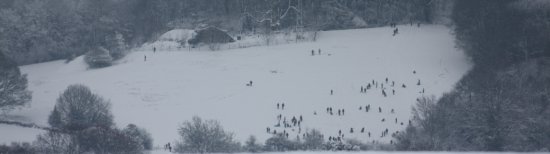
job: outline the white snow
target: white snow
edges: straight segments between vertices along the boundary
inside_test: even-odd
[[[525,152],[478,152],[474,151],[470,152],[453,152],[433,151],[294,151],[290,152],[267,152],[263,154],[514,154],[527,153]],[[150,154],[173,154],[169,152],[164,150],[155,150],[150,152]],[[548,153],[540,152],[531,152],[528,154],[546,154]],[[238,154],[248,154],[246,153],[235,153]]]
[[[294,116],[303,116],[302,131],[313,128],[321,130],[325,137],[337,135],[340,128],[345,134],[345,138],[355,138],[365,141],[390,142],[391,136],[380,138],[381,131],[388,128],[390,133],[403,130],[407,124],[411,113],[411,108],[417,97],[431,95],[439,96],[452,89],[453,85],[469,70],[470,65],[462,51],[456,49],[450,30],[442,26],[426,25],[419,27],[399,26],[399,34],[393,38],[390,27],[322,32],[316,42],[268,46],[216,51],[169,51],[157,49],[156,54],[149,50],[133,52],[113,66],[100,69],[87,69],[81,57],[67,64],[62,61],[58,61],[22,66],[22,71],[28,74],[29,88],[33,93],[32,107],[10,113],[14,115],[24,116],[37,124],[46,125],[48,116],[53,107],[58,96],[71,84],[86,84],[96,93],[111,101],[113,114],[118,127],[125,127],[128,123],[133,123],[148,130],[152,134],[156,147],[179,139],[177,132],[178,125],[196,115],[206,119],[217,119],[229,131],[234,132],[237,140],[244,142],[249,135],[255,135],[259,141],[263,141],[272,135],[266,133],[266,127],[272,128],[277,122],[276,115],[281,114],[287,117],[288,122]],[[17,129],[12,126],[0,125],[0,144],[15,141],[32,141],[39,130]],[[383,97],[380,88],[371,89],[365,94],[360,92],[360,86],[365,86],[374,79],[385,85],[388,97]],[[359,106],[371,105],[371,112],[360,111]],[[326,113],[326,107],[333,107],[335,115],[331,116]],[[286,129],[293,140],[298,130]],[[368,137],[366,133],[359,133],[362,127],[371,132],[373,137]],[[285,104],[285,110],[277,110],[276,106],[277,102]],[[395,81],[395,87],[391,87],[384,81],[387,76],[390,82]],[[337,109],[345,109],[345,116],[337,116]],[[250,80],[254,81],[252,87],[245,86]],[[382,107],[384,113],[377,113],[378,107]],[[395,124],[396,118],[405,125]],[[317,55],[317,49],[322,49],[322,55]],[[423,83],[419,86],[416,85],[418,78]],[[391,95],[391,89],[395,89],[397,94]],[[311,49],[315,50],[315,56],[311,56]],[[400,84],[406,84],[408,88],[401,88]],[[418,93],[423,89],[427,90],[425,94]],[[334,89],[334,95],[330,95],[330,89]],[[395,109],[395,114],[390,113],[391,108]],[[355,132],[349,133],[351,126]],[[387,122],[380,122],[383,117]],[[283,128],[276,128],[279,133]]]

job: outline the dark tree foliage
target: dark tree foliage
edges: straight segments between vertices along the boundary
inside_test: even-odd
[[[179,127],[178,132],[182,140],[177,144],[175,150],[179,152],[194,153],[208,153],[231,152],[235,152],[240,150],[240,144],[233,140],[233,134],[228,132],[224,131],[222,126],[217,121],[211,120],[202,120],[200,117],[194,116],[192,121],[186,121]]]
[[[32,96],[30,91],[27,90],[27,80],[26,75],[21,74],[19,68],[13,61],[8,58],[2,53],[0,48],[0,111],[8,111],[13,109],[19,107],[29,104]]]
[[[83,85],[70,85],[59,97],[53,111],[49,118],[50,125],[55,128],[59,128],[63,130],[74,131],[81,131],[88,128],[93,127],[110,128],[114,125],[112,113],[110,111],[110,103],[104,99],[102,97],[92,93],[89,88]]]
[[[202,25],[208,25],[222,28],[234,33],[246,32],[255,32],[259,30],[325,30],[355,28],[387,25],[392,22],[406,24],[413,22],[432,22],[434,14],[434,5],[438,3],[431,0],[352,0],[348,1],[334,0],[77,0],[2,0],[0,4],[0,48],[6,50],[6,55],[19,64],[27,64],[74,57],[85,53],[89,50],[101,46],[112,52],[112,56],[117,60],[120,56],[121,42],[112,39],[123,40],[123,46],[135,46],[154,39],[162,33],[174,28],[183,28],[194,29]]]
[[[151,148],[152,140],[148,133],[134,125],[130,126],[124,130],[115,129],[112,113],[110,111],[110,103],[101,97],[91,92],[89,88],[83,85],[70,85],[59,97],[53,111],[50,115],[48,121],[51,126],[67,134],[57,134],[54,132],[49,132],[40,136],[37,142],[38,147],[46,152],[63,152],[70,151],[78,153],[88,152],[103,153],[139,153],[145,148]]]
[[[439,100],[431,99],[420,99],[415,108],[413,122],[404,132],[396,136],[397,142],[396,147],[401,150],[447,150],[470,151],[548,151],[550,143],[550,123],[547,119],[550,115],[550,70],[549,47],[550,35],[547,35],[550,30],[550,5],[549,1],[491,0],[480,1],[472,0],[461,0],[456,2],[452,17],[455,24],[455,32],[459,46],[470,56],[475,67],[459,81],[453,91],[442,96]]]

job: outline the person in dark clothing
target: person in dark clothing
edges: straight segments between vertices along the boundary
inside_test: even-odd
[[[321,49],[318,49],[318,55],[321,55]]]
[[[282,103],[281,109],[284,110],[285,105],[286,104]]]
[[[312,50],[311,53],[312,56],[316,55],[315,54],[314,50]]]
[[[156,47],[153,47],[153,51],[155,54],[156,50]]]
[[[146,55],[144,55],[144,61],[148,60],[147,59]]]
[[[280,107],[280,104],[278,102],[277,104],[277,109],[281,108]]]
[[[333,90],[331,88],[330,93],[332,96],[333,94]]]

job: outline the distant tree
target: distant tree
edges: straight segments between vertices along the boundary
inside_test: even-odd
[[[12,61],[8,58],[0,51],[0,110],[6,112],[18,107],[24,106],[30,103],[32,97],[31,92],[27,90],[27,80],[26,75],[21,74],[18,66]]]
[[[30,154],[39,153],[35,150],[37,149],[30,144],[26,142],[21,143],[17,142],[13,142],[9,145],[0,145],[0,153],[4,153],[9,154],[13,153],[22,154]]]
[[[52,113],[48,119],[52,127],[70,131],[80,131],[92,127],[97,127],[110,128],[114,125],[113,120],[113,116],[110,111],[110,103],[100,96],[92,93],[87,86],[75,84],[77,85],[70,85],[59,97]]]
[[[41,152],[42,153],[55,153],[74,154],[78,153],[79,149],[79,145],[74,142],[71,138],[71,135],[62,133],[54,132],[49,132],[42,134],[38,135],[36,140],[33,142],[33,146],[36,147],[37,151]]]
[[[186,121],[179,127],[178,132],[182,140],[176,145],[176,151],[179,152],[204,153],[221,152],[233,152],[238,151],[240,147],[239,143],[233,140],[233,134],[228,132],[224,131],[221,125],[217,121],[213,120],[202,120],[199,116],[194,116],[191,121]]]
[[[106,40],[108,51],[110,51],[110,54],[114,61],[115,60],[120,59],[126,55],[127,46],[123,35],[121,33],[117,32],[114,33],[116,34],[107,36],[107,40]]]
[[[279,135],[274,135],[274,136],[266,140],[265,143],[264,150],[267,151],[291,151],[298,150],[299,146],[300,148],[299,142],[295,142],[287,139],[285,136]]]
[[[137,126],[133,124],[129,124],[121,131],[128,136],[135,138],[137,138],[140,142],[145,150],[152,150],[153,146],[153,140],[150,133],[148,133],[145,129],[137,127]]]
[[[103,98],[91,92],[89,88],[83,85],[70,85],[59,97],[55,106],[49,117],[48,122],[53,128],[57,129],[66,134],[58,134],[55,132],[49,132],[38,137],[37,145],[48,151],[66,153],[62,151],[70,151],[76,153],[92,152],[99,153],[140,153],[146,147],[150,148],[151,140],[149,134],[136,126],[130,126],[126,129],[122,131],[114,127],[113,116],[110,111],[110,103]]]
[[[248,152],[255,153],[262,152],[262,145],[258,144],[257,141],[256,137],[254,136],[250,136],[248,140],[245,143],[244,150],[246,150]]]
[[[94,68],[110,66],[113,60],[112,56],[110,54],[109,50],[106,49],[102,47],[97,47],[87,52],[84,58],[85,62],[91,67]]]
[[[309,130],[311,131],[306,132],[306,136],[304,138],[304,144],[303,142],[304,149],[309,150],[322,150],[324,146],[324,135],[319,131],[315,129]]]

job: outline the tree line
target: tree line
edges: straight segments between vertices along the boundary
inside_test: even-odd
[[[460,0],[455,2],[452,16],[457,45],[469,56],[474,66],[455,86],[454,90],[443,95],[439,100],[431,97],[419,99],[413,111],[414,115],[412,125],[408,126],[405,132],[397,136],[398,143],[396,147],[401,150],[442,150],[465,151],[548,151],[550,147],[550,94],[550,42],[550,4],[546,1],[526,0],[487,0],[483,1],[471,0]]]
[[[261,32],[275,30],[324,30],[357,28],[369,26],[382,26],[392,23],[424,22],[431,23],[438,14],[439,6],[449,0],[316,0],[3,0],[0,4],[0,50],[19,65],[62,59],[69,59],[83,54],[98,47],[102,47],[110,51],[117,52],[126,49],[121,47],[133,47],[154,39],[162,33],[174,28],[183,28],[194,29],[202,25],[216,26],[237,33]]]

